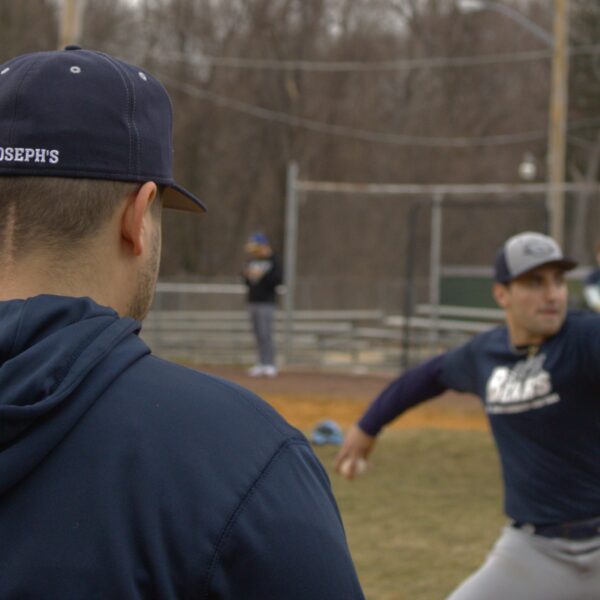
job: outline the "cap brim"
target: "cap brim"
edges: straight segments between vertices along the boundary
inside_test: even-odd
[[[510,280],[511,281],[532,271],[538,268],[545,266],[554,265],[560,268],[564,271],[569,271],[577,267],[578,263],[572,259],[566,258],[550,260],[549,261],[541,263],[530,268],[512,277]]]
[[[208,211],[204,203],[195,196],[177,184],[171,183],[173,184],[167,184],[162,195],[163,205],[166,208],[202,214]]]

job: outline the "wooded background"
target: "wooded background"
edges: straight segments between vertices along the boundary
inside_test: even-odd
[[[528,151],[538,166],[534,181],[545,182],[551,55],[550,48],[517,23],[493,11],[461,12],[453,0],[121,0],[87,0],[83,17],[80,45],[110,53],[148,69],[164,82],[175,104],[175,177],[205,200],[210,210],[205,219],[170,212],[165,218],[162,278],[193,280],[233,280],[239,275],[244,239],[253,230],[265,231],[278,251],[283,249],[286,170],[290,160],[298,161],[301,179],[378,183],[517,183],[519,165]],[[361,280],[372,285],[404,274],[403,250],[407,231],[406,208],[365,198],[336,204],[319,198],[301,208],[299,276]],[[597,181],[600,156],[600,3],[596,0],[570,0],[570,90],[567,163],[569,181]],[[539,203],[530,209],[460,209],[448,211],[444,242],[445,255],[451,264],[489,264],[492,245],[524,227],[540,228]],[[16,54],[57,48],[60,3],[54,0],[0,0],[0,63]],[[597,197],[567,197],[566,246],[580,260],[590,263],[600,216]],[[551,0],[502,0],[551,33],[552,29]],[[418,222],[417,248],[418,268],[427,270],[428,220],[426,207]],[[328,260],[328,256],[348,256],[347,271],[340,273],[340,260]]]

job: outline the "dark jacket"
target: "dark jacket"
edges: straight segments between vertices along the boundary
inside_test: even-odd
[[[246,264],[246,267],[254,267],[263,273],[259,278],[252,280],[247,277],[243,277],[247,286],[247,301],[250,303],[269,303],[274,304],[276,301],[276,287],[282,283],[282,271],[277,257],[273,253],[270,257],[250,259]]]
[[[302,434],[290,426],[258,397],[231,383],[155,358],[137,335],[140,325],[86,299],[42,296],[0,303],[0,599],[88,600],[185,599],[277,600],[358,599],[362,596],[326,474]]]

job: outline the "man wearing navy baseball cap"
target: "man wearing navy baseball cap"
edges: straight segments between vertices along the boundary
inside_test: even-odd
[[[271,407],[242,387],[156,358],[137,336],[152,299],[160,259],[162,207],[203,213],[204,203],[172,179],[171,104],[165,89],[150,73],[108,55],[71,46],[62,51],[22,55],[0,66],[0,545],[0,599],[35,598],[171,599],[196,597],[244,600],[328,598],[342,600],[363,598],[328,478],[303,435],[284,421]]]
[[[565,273],[577,265],[564,255],[554,239],[536,232],[523,232],[508,239],[498,251],[494,264],[493,295],[505,314],[506,325],[482,333],[460,347],[433,358],[408,371],[389,385],[374,401],[348,434],[335,462],[338,472],[352,479],[358,472],[358,464],[370,455],[382,427],[412,407],[450,389],[480,396],[500,455],[505,493],[505,511],[510,521],[483,566],[450,595],[447,600],[597,600],[600,589],[600,316],[587,314],[567,314],[568,297]]]

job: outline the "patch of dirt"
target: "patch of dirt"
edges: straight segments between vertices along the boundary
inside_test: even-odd
[[[276,378],[249,377],[244,368],[231,366],[195,365],[197,369],[235,382],[253,391],[273,405],[290,423],[303,430],[308,430],[324,418],[332,419],[345,428],[354,423],[380,391],[392,381],[393,377],[380,375],[362,375],[293,369],[285,369]],[[395,428],[422,428],[426,427],[452,429],[488,430],[487,422],[478,399],[470,395],[447,392],[441,396],[412,409],[389,426]]]

